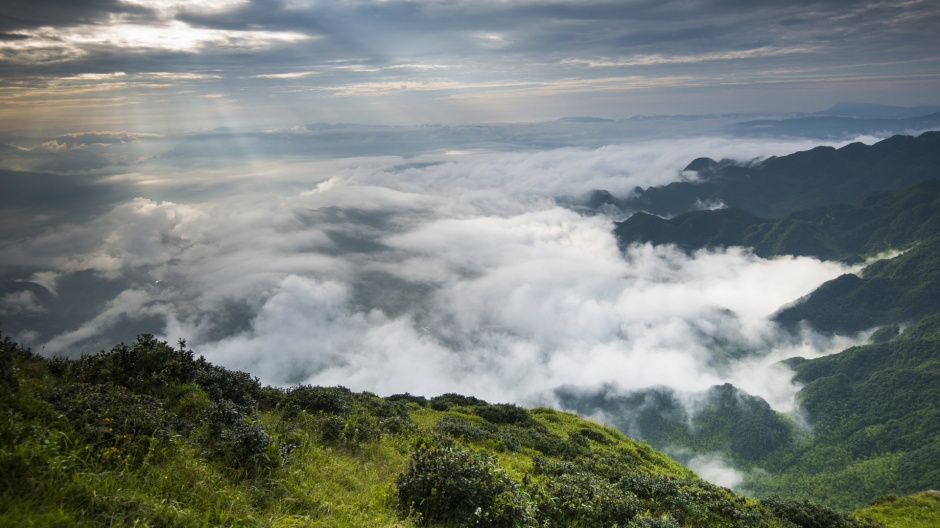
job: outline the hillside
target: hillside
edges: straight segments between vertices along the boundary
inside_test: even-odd
[[[934,237],[918,244],[903,254],[893,258],[878,261],[864,268],[860,275],[846,274],[825,283],[805,298],[793,305],[783,309],[775,316],[776,320],[785,326],[794,327],[801,321],[807,321],[816,329],[826,332],[855,332],[890,324],[908,324],[933,314],[940,313],[940,237]]]
[[[908,324],[940,311],[940,209],[940,180],[930,179],[903,189],[876,193],[861,199],[851,205],[833,205],[799,211],[777,220],[763,220],[739,209],[690,212],[671,219],[640,213],[616,225],[615,234],[622,247],[634,243],[673,244],[688,251],[725,246],[747,246],[758,256],[798,255],[857,262],[890,250],[906,250],[903,254],[874,262],[857,274],[846,274],[824,284],[805,298],[780,310],[775,319],[784,326],[794,328],[803,320],[819,331],[849,333],[892,324]]]
[[[794,492],[823,499],[832,504],[846,505],[885,493],[906,494],[936,488],[940,478],[940,408],[936,405],[940,400],[940,315],[934,315],[891,338],[885,333],[872,344],[851,348],[837,354],[807,361],[796,359],[789,361],[796,373],[795,381],[805,385],[798,395],[800,406],[812,427],[813,436],[789,450],[777,452],[766,464],[775,473],[773,478],[758,477],[753,484],[756,491]]]
[[[250,375],[213,366],[180,344],[178,350],[145,334],[131,345],[74,360],[44,359],[4,338],[0,347],[0,412],[5,425],[0,431],[0,524],[7,526],[104,526],[132,524],[139,526],[624,526],[647,527],[708,526],[819,526],[876,526],[807,501],[776,497],[757,502],[705,482],[669,458],[611,428],[546,408],[528,410],[451,393],[430,399],[406,394],[383,398],[338,387],[263,387]]]

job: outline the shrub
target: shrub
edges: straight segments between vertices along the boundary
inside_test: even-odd
[[[284,398],[285,405],[289,412],[304,411],[315,414],[320,412],[329,414],[342,415],[347,413],[351,410],[353,402],[353,395],[350,390],[342,386],[332,387],[326,387],[302,385],[288,389]]]
[[[346,417],[330,414],[323,414],[320,423],[321,440],[325,443],[348,448],[358,448],[364,443],[381,439],[382,431],[372,417],[361,415]]]
[[[630,528],[679,528],[679,525],[671,516],[667,515],[662,517],[640,517],[636,518],[627,526]]]
[[[471,396],[466,396],[454,393],[447,393],[430,399],[430,405],[432,409],[440,411],[446,411],[456,406],[472,407],[487,403],[482,400]]]
[[[413,451],[408,469],[396,479],[396,484],[400,507],[403,513],[425,523],[443,523],[458,526],[481,526],[498,527],[533,526],[535,522],[535,507],[528,495],[497,466],[492,455],[467,451],[451,447],[431,447],[424,445]]]
[[[395,402],[414,403],[422,407],[426,407],[428,403],[428,399],[423,396],[410,395],[412,394],[405,392],[407,393],[401,394],[397,394],[386,397],[385,399],[391,402]]]
[[[122,462],[140,462],[150,451],[151,437],[164,440],[168,439],[172,430],[170,417],[158,399],[150,396],[131,394],[125,387],[77,383],[51,391],[43,397],[70,422],[105,459]]]
[[[637,496],[590,473],[581,471],[575,471],[570,473],[563,473],[547,480],[544,489],[545,499],[539,501],[539,512],[543,518],[549,520],[552,526],[564,527],[573,525],[602,528],[625,525],[639,513],[640,504]]]
[[[531,416],[527,410],[521,407],[511,404],[484,404],[473,407],[475,414],[494,424],[526,424],[532,421]]]
[[[537,432],[532,434],[535,449],[547,456],[560,457],[570,457],[582,454],[587,450],[585,446],[570,442],[563,439],[550,433]]]
[[[873,521],[856,519],[848,515],[805,499],[785,498],[773,495],[761,500],[762,504],[768,508],[773,514],[801,528],[874,528],[882,525]]]
[[[2,336],[0,343],[0,387],[5,387],[14,392],[18,390],[19,384],[14,365],[14,355],[18,353],[32,354],[27,351],[22,351],[16,343],[10,340],[9,336]]]
[[[243,413],[239,406],[228,400],[211,403],[207,415],[207,419],[210,447],[210,455],[214,458],[222,460],[232,467],[255,471],[276,466],[281,460],[279,451],[273,444],[272,440],[259,423]]]
[[[435,426],[435,430],[441,432],[446,433],[456,438],[461,438],[471,441],[476,441],[493,438],[496,431],[495,427],[489,424],[489,427],[485,427],[484,424],[477,424],[467,419],[456,416],[449,415],[441,418]]]
[[[610,439],[603,433],[594,429],[589,428],[585,427],[576,432],[585,438],[604,445],[608,445],[612,443]]]

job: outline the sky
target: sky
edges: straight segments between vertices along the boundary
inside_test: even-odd
[[[805,0],[790,2],[719,0],[473,0],[7,0],[0,16],[0,129],[46,129],[68,132],[104,130],[161,133],[230,127],[281,128],[312,123],[417,124],[548,121],[567,116],[624,117],[641,114],[813,112],[842,100],[907,106],[940,103],[940,8],[934,0],[875,1]]]

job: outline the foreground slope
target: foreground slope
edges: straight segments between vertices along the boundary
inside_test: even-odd
[[[827,526],[875,526],[810,502],[776,497],[759,502],[707,483],[662,454],[611,429],[552,409],[526,409],[454,394],[429,399],[406,394],[384,398],[341,388],[298,386],[285,390],[262,386],[251,376],[211,365],[181,345],[177,350],[144,334],[134,344],[74,360],[41,358],[4,338],[0,344],[0,508],[0,524],[7,526],[415,526],[764,526],[771,527],[816,526],[821,518]]]

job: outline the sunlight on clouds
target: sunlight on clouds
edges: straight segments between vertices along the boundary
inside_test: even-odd
[[[212,29],[193,27],[179,21],[171,21],[162,25],[145,25],[118,23],[103,26],[97,25],[86,25],[67,28],[44,27],[33,30],[23,30],[18,33],[27,37],[23,40],[0,41],[0,50],[9,50],[18,62],[32,62],[42,58],[55,61],[71,60],[89,54],[84,46],[109,45],[127,49],[160,50],[195,53],[207,46],[223,46],[250,51],[264,49],[280,43],[293,43],[318,38],[298,32],[253,30],[249,31]]]
[[[62,34],[59,29],[57,37],[70,44],[94,44],[104,42],[122,47],[160,49],[175,51],[194,52],[207,45],[221,45],[252,50],[268,47],[278,42],[295,42],[312,39],[309,35],[293,32],[223,30],[192,27],[182,22],[173,21],[163,26],[143,26],[128,24],[118,24],[105,27],[80,27]]]
[[[318,72],[290,72],[292,73],[270,74],[259,74],[254,76],[255,78],[270,79],[300,79],[309,77],[314,75],[318,75]]]
[[[807,46],[780,48],[765,47],[746,50],[738,50],[702,53],[693,55],[676,55],[672,56],[661,54],[636,55],[629,57],[616,59],[610,58],[588,59],[566,59],[560,62],[564,65],[581,65],[594,68],[601,67],[648,66],[667,64],[686,64],[704,62],[773,57],[794,54],[802,54],[815,52],[815,48]]]
[[[159,11],[170,17],[181,11],[214,12],[218,12],[230,10],[248,4],[250,0],[122,0],[125,4],[137,5]]]

